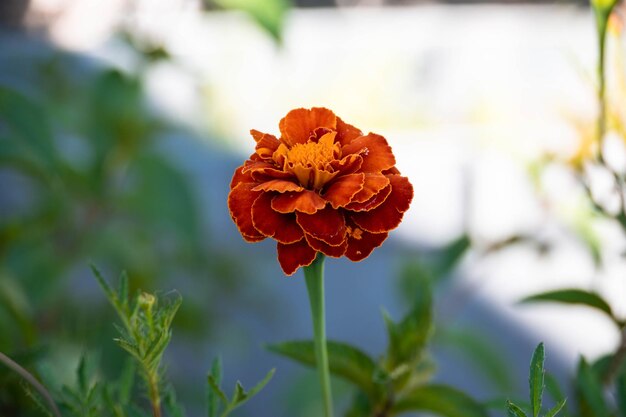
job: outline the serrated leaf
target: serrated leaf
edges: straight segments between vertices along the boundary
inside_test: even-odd
[[[536,347],[531,360],[529,377],[530,399],[532,415],[534,417],[538,417],[541,410],[542,402],[542,398],[544,387],[544,368],[545,352],[543,343],[541,343]]]
[[[522,303],[549,302],[555,302],[578,305],[582,305],[594,308],[608,315],[612,320],[616,321],[610,306],[602,297],[595,293],[577,289],[564,289],[562,290],[552,291],[533,295],[525,298],[520,301]]]
[[[565,398],[561,400],[553,407],[553,408],[549,410],[545,417],[552,417],[556,416],[556,414],[562,410],[566,403],[566,399]]]
[[[374,395],[376,391],[373,378],[374,372],[376,367],[373,360],[366,354],[357,348],[344,343],[333,341],[328,341],[327,346],[330,372],[334,375],[339,376],[353,383],[370,395]],[[297,361],[308,366],[316,366],[316,359],[313,341],[291,341],[267,346],[267,349],[273,352]]]
[[[581,409],[583,416],[604,417],[611,417],[607,405],[604,398],[602,386],[598,376],[594,373],[592,369],[582,357],[579,362],[576,380],[576,387],[578,391],[581,403]]]
[[[527,417],[524,411],[519,407],[512,402],[511,401],[507,401],[506,406],[507,412],[507,416],[510,417]]]
[[[476,401],[464,393],[452,387],[441,385],[425,385],[413,389],[399,397],[392,408],[392,413],[400,413],[410,411],[424,411],[447,417],[487,417],[489,416],[485,408]]]

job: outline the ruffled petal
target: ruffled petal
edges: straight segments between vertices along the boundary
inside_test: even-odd
[[[253,188],[253,191],[275,191],[281,193],[292,191],[296,192],[305,190],[304,188],[297,184],[293,182],[279,179],[274,179],[260,184]]]
[[[340,143],[342,146],[347,144],[351,142],[355,139],[363,135],[362,131],[355,127],[345,122],[337,116],[337,123],[336,128],[337,134],[336,141]]]
[[[375,248],[381,246],[388,236],[388,233],[372,233],[365,231],[356,228],[349,236],[347,240],[347,248],[345,254],[347,258],[355,262],[361,261],[369,256]],[[359,230],[359,232],[355,231]]]
[[[256,130],[249,131],[257,143],[255,149],[255,153],[264,159],[271,158],[273,154],[279,146],[280,144],[279,140],[273,135],[260,132]]]
[[[231,190],[228,197],[228,205],[231,216],[245,240],[252,242],[263,240],[266,237],[258,231],[253,225],[251,212],[253,203],[259,196],[261,192],[251,191],[255,184],[251,183],[239,183],[236,187]]]
[[[353,197],[362,190],[365,179],[365,174],[361,173],[356,173],[340,177],[329,186],[323,197],[330,202],[333,208],[337,209],[346,205],[351,202]]]
[[[390,182],[388,178],[381,174],[375,173],[366,173],[365,176],[363,188],[359,193],[354,196],[352,202],[361,203],[366,201],[370,199],[379,192],[390,184]]]
[[[317,108],[307,109],[301,108],[290,111],[280,122],[279,126],[281,134],[281,141],[290,147],[298,143],[306,143],[310,136],[314,133],[315,129],[321,127],[335,130],[336,124],[336,117],[332,111],[324,108]]]
[[[330,164],[333,169],[341,175],[345,175],[353,173],[359,170],[363,163],[363,159],[360,155],[356,154],[351,154],[353,155],[348,155],[339,160],[332,161]]]
[[[315,250],[310,247],[305,239],[303,239],[296,243],[286,245],[279,242],[277,245],[278,259],[280,265],[285,274],[289,276],[293,275],[299,267],[310,265],[314,260],[317,254]]]
[[[273,193],[262,193],[255,201],[252,206],[252,221],[253,225],[259,232],[268,237],[271,237],[284,244],[290,244],[300,241],[304,236],[302,229],[297,223],[295,214],[284,214],[278,213],[271,208],[271,202],[273,197]]]
[[[407,178],[399,175],[392,175],[387,177],[390,179],[392,189],[390,194],[382,205],[372,210],[365,212],[352,213],[350,216],[354,223],[362,229],[374,233],[381,233],[386,232],[395,228],[400,224],[404,212],[409,208],[413,195],[413,189]],[[307,228],[303,228],[306,232]]]
[[[271,207],[276,211],[280,213],[292,213],[295,211],[312,214],[322,209],[326,206],[326,201],[313,191],[307,190],[300,192],[288,192],[278,195],[272,200]]]
[[[330,207],[327,207],[312,214],[308,214],[300,212],[296,212],[296,218],[298,223],[307,234],[332,246],[337,246],[343,243],[346,233],[346,227],[344,217],[341,212]]]
[[[391,148],[384,137],[370,132],[369,134],[355,139],[348,144],[342,147],[342,155],[353,154],[361,154],[363,161],[361,168],[362,172],[380,172],[394,167],[396,162],[393,154]]]
[[[269,181],[273,179],[294,179],[295,181],[295,176],[291,173],[280,170],[273,167],[264,167],[250,172],[251,177],[258,182],[262,182]]]
[[[376,208],[385,202],[392,190],[391,184],[389,184],[368,200],[364,202],[354,202],[347,205],[344,207],[348,210],[355,211],[355,212],[370,211]]]
[[[254,181],[251,176],[250,172],[243,173],[243,170],[244,166],[241,166],[236,169],[230,184],[231,189],[237,186],[239,183],[244,182],[250,182],[250,183],[254,182]]]
[[[348,242],[344,240],[340,245],[334,246],[329,245],[324,242],[309,235],[305,233],[305,237],[310,247],[319,252],[321,252],[328,256],[338,258],[344,255],[348,246]]]

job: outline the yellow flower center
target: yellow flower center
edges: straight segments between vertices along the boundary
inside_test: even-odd
[[[339,144],[333,143],[337,132],[329,132],[322,136],[317,142],[311,141],[301,144],[296,144],[289,149],[282,143],[274,154],[274,160],[283,164],[283,170],[293,172],[302,186],[308,188],[318,190],[322,188],[325,184],[337,174],[330,166],[330,162],[337,159],[340,153],[340,149]]]

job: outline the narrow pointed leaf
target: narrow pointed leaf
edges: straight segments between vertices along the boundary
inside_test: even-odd
[[[208,375],[207,381],[208,381],[209,388],[217,395],[222,402],[225,405],[229,403],[228,399],[225,393],[221,389],[219,384],[213,376],[214,375]]]
[[[549,302],[555,302],[587,306],[603,312],[609,316],[612,320],[616,320],[610,306],[602,297],[595,293],[577,289],[565,289],[563,290],[551,291],[530,296],[525,298],[520,301],[522,303]]]
[[[274,375],[276,370],[275,369],[271,369],[262,380],[253,387],[248,393],[248,399],[250,399],[263,389],[272,378]]]
[[[506,405],[507,411],[507,416],[510,417],[527,417],[524,411],[519,407],[510,401],[507,401]]]
[[[535,350],[532,357],[530,367],[529,385],[530,391],[530,400],[533,417],[538,417],[541,409],[544,384],[544,366],[545,352],[543,343],[540,343]]]
[[[117,305],[117,296],[114,291],[103,276],[97,268],[92,264],[90,266],[92,271],[100,286],[109,300],[113,305]]]
[[[552,417],[556,416],[556,414],[562,410],[566,403],[566,399],[565,398],[560,401],[551,409],[548,412],[545,416],[546,417]]]
[[[486,409],[480,404],[464,393],[452,387],[441,385],[424,385],[416,388],[399,397],[392,409],[393,414],[411,411],[423,411],[428,412],[445,417],[489,417]]]
[[[328,340],[327,344],[330,372],[334,375],[339,376],[355,384],[369,394],[374,394],[376,390],[373,379],[374,371],[376,367],[373,360],[366,354],[357,348],[347,344]],[[267,346],[267,349],[273,352],[289,358],[309,366],[316,366],[316,360],[313,341],[291,341]]]

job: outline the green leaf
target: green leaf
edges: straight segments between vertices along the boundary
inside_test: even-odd
[[[433,328],[432,323],[432,293],[430,277],[426,274],[423,274],[420,266],[416,264],[408,264],[405,274],[413,277],[414,292],[412,302],[412,307],[408,314],[399,322],[391,325],[391,320],[384,315],[389,337],[389,343],[388,356],[391,362],[391,367],[395,367],[404,362],[412,362],[418,359],[431,336]]]
[[[531,359],[529,379],[530,395],[530,400],[533,417],[538,417],[541,410],[543,390],[544,390],[544,366],[545,352],[543,343],[540,343],[535,350]]]
[[[121,405],[126,405],[130,402],[134,381],[135,376],[136,368],[135,362],[131,358],[127,358],[117,383],[118,393],[118,400]]]
[[[576,381],[576,387],[580,398],[582,415],[586,417],[611,417],[603,395],[603,391],[601,383],[598,377],[583,357],[579,362]]]
[[[369,395],[375,395],[376,391],[373,376],[376,367],[373,360],[366,354],[357,348],[344,343],[333,341],[327,341],[327,347],[328,351],[330,372],[347,380],[359,387]],[[314,345],[314,341],[291,341],[267,346],[267,349],[271,351],[309,366],[315,366],[316,364]]]
[[[614,322],[616,319],[613,314],[610,306],[604,299],[594,292],[590,292],[578,289],[564,289],[562,290],[552,291],[534,295],[525,298],[520,301],[522,303],[547,302],[557,302],[569,304],[582,305],[594,308],[603,312],[608,315]]]
[[[283,23],[286,13],[289,9],[291,3],[287,0],[214,0],[216,4],[224,8],[241,10],[246,13],[278,41],[281,41]]]
[[[457,265],[462,258],[467,252],[471,245],[471,242],[467,234],[463,234],[462,236],[445,246],[441,251],[440,256],[433,270],[434,279],[441,279],[448,275]]]
[[[102,275],[99,270],[94,266],[96,265],[91,264],[90,267],[101,288],[112,305],[117,306],[117,295],[107,281]]]
[[[566,403],[566,399],[565,398],[561,400],[553,407],[553,408],[549,410],[545,417],[554,417],[564,407]]]
[[[415,388],[404,394],[398,398],[392,409],[392,413],[400,413],[410,411],[425,411],[446,417],[488,417],[488,413],[484,407],[466,394],[452,387],[441,385],[427,385]]]
[[[253,387],[247,394],[247,400],[251,399],[253,397],[259,393],[272,378],[275,373],[275,369],[271,369],[262,380]]]
[[[507,411],[507,416],[510,417],[527,417],[524,411],[519,407],[512,402],[511,401],[507,401],[506,405]]]
[[[215,395],[217,395],[220,400],[221,400],[224,405],[230,404],[226,395],[222,390],[220,386],[220,384],[215,378],[213,375],[209,374],[207,378],[208,385]]]
[[[209,383],[207,392],[208,412],[208,417],[217,417],[219,409],[219,404],[220,396],[216,395],[216,391],[212,388],[210,382]],[[211,371],[209,375],[212,377],[215,384],[219,389],[222,377],[222,368],[221,361],[220,357],[216,357],[212,363]]]

